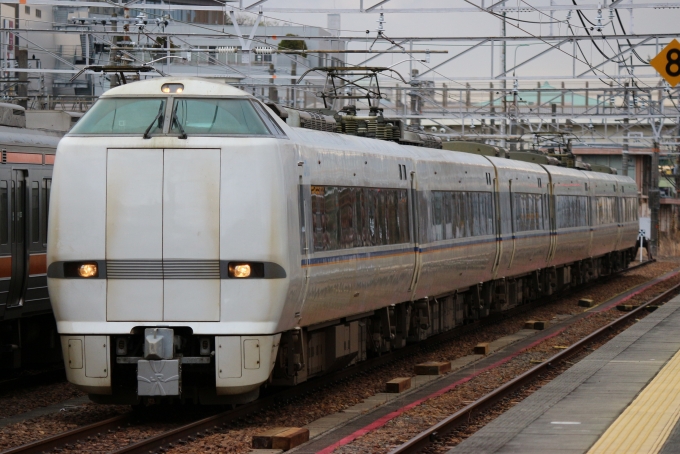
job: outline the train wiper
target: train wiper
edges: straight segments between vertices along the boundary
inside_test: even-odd
[[[177,125],[181,133],[178,137],[178,138],[183,139],[187,139],[187,135],[183,128],[183,127],[177,116],[177,110],[178,104],[176,104],[173,110],[172,117],[171,121],[173,125]]]
[[[149,126],[147,128],[144,133],[143,138],[145,139],[149,139],[151,138],[149,134],[150,131],[156,122],[160,118],[162,118],[163,111],[165,110],[164,107],[164,103],[161,103],[161,105],[158,112],[156,116]],[[161,123],[162,125],[162,120]]]

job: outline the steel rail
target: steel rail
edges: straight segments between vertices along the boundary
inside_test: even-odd
[[[37,440],[33,442],[3,451],[2,454],[14,454],[18,453],[27,454],[38,454],[60,448],[68,444],[73,444],[94,436],[99,436],[110,431],[117,430],[132,420],[133,416],[133,412],[130,412],[92,424],[88,425],[62,433],[57,434],[44,439]]]
[[[114,452],[115,454],[132,453],[147,453],[161,448],[192,442],[195,437],[199,438],[218,430],[232,422],[276,405],[289,402],[313,391],[325,388],[354,376],[367,373],[375,369],[416,354],[422,350],[426,350],[453,339],[473,332],[546,303],[547,296],[504,312],[493,314],[468,325],[464,325],[378,357],[373,358],[329,375],[315,378],[294,387],[279,391],[234,409],[201,419],[126,446]],[[4,451],[0,454],[37,454],[49,451],[118,429],[122,426],[135,420],[136,416],[133,411],[122,415],[55,435]],[[568,292],[585,289],[593,285],[601,284],[618,275],[648,265],[656,260],[649,260],[568,290]]]
[[[5,395],[9,392],[19,389],[28,387],[48,384],[52,383],[65,381],[66,377],[63,365],[62,363],[61,365],[47,368],[43,370],[36,371],[28,375],[20,375],[13,377],[8,377],[0,379],[0,395]]]
[[[467,423],[474,417],[493,406],[518,389],[536,380],[540,375],[553,368],[557,364],[563,362],[580,353],[590,344],[632,319],[647,307],[664,301],[678,293],[680,287],[680,283],[675,285],[663,293],[642,304],[633,311],[629,312],[594,332],[540,364],[501,386],[450,416],[420,433],[405,443],[391,450],[388,454],[405,454],[418,453],[433,443],[439,440],[444,435],[458,427]]]

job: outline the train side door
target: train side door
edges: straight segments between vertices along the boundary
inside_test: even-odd
[[[549,253],[547,259],[547,265],[554,259],[555,254],[557,245],[556,218],[556,202],[554,192],[555,185],[552,181],[552,175],[548,173],[549,177],[548,189],[549,189],[547,197],[549,202],[548,204],[549,208],[548,210],[549,218],[550,240],[550,246]]]
[[[495,280],[500,263],[503,251],[502,232],[502,227],[500,195],[500,189],[499,184],[498,171],[494,165],[493,192],[493,200],[495,221],[496,241],[496,255],[492,270],[492,275]]]
[[[6,169],[0,169],[0,316],[3,316],[9,301],[9,291],[11,283],[12,269],[12,244],[10,240],[10,225],[11,221],[10,200],[10,190],[13,170]]]
[[[508,270],[512,267],[516,250],[516,238],[515,236],[516,226],[514,199],[512,189],[512,179],[510,179],[508,183],[509,204],[510,208],[510,220],[511,232],[512,250],[510,260],[508,264]]]
[[[420,217],[419,213],[418,192],[418,188],[416,174],[415,171],[411,173],[410,187],[411,199],[412,236],[412,241],[414,245],[415,257],[414,270],[409,290],[411,293],[411,298],[415,298],[421,268],[422,264],[422,260],[419,248],[419,221]]]
[[[617,185],[615,193],[615,203],[617,228],[617,232],[615,245],[614,250],[618,250],[620,246],[623,233],[624,213],[623,198],[618,196],[619,187]]]
[[[311,203],[311,198],[309,176],[308,172],[304,167],[304,161],[300,160],[298,163],[298,185],[297,192],[299,216],[299,224],[301,264],[301,275],[300,294],[297,302],[295,306],[295,317],[299,318],[305,303],[310,281],[309,267],[311,256],[312,241],[311,222],[311,213],[310,209]]]
[[[12,175],[9,181],[9,210],[10,216],[9,220],[10,230],[11,256],[11,280],[9,288],[7,303],[7,308],[22,306],[24,302],[24,297],[27,281],[28,264],[27,231],[28,227],[26,222],[27,216],[26,209],[27,205],[26,174],[26,170],[12,170]]]

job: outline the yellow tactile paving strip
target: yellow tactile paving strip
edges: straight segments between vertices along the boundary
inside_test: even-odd
[[[680,418],[680,351],[673,357],[591,448],[587,454],[658,453],[664,445],[672,430]]]

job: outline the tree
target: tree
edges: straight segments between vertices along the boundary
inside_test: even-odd
[[[278,50],[289,50],[304,51],[308,49],[304,40],[299,40],[283,39],[278,46]],[[286,34],[287,37],[294,37],[298,35],[288,33],[290,34]],[[303,52],[301,54],[303,58],[306,58],[307,54]]]

